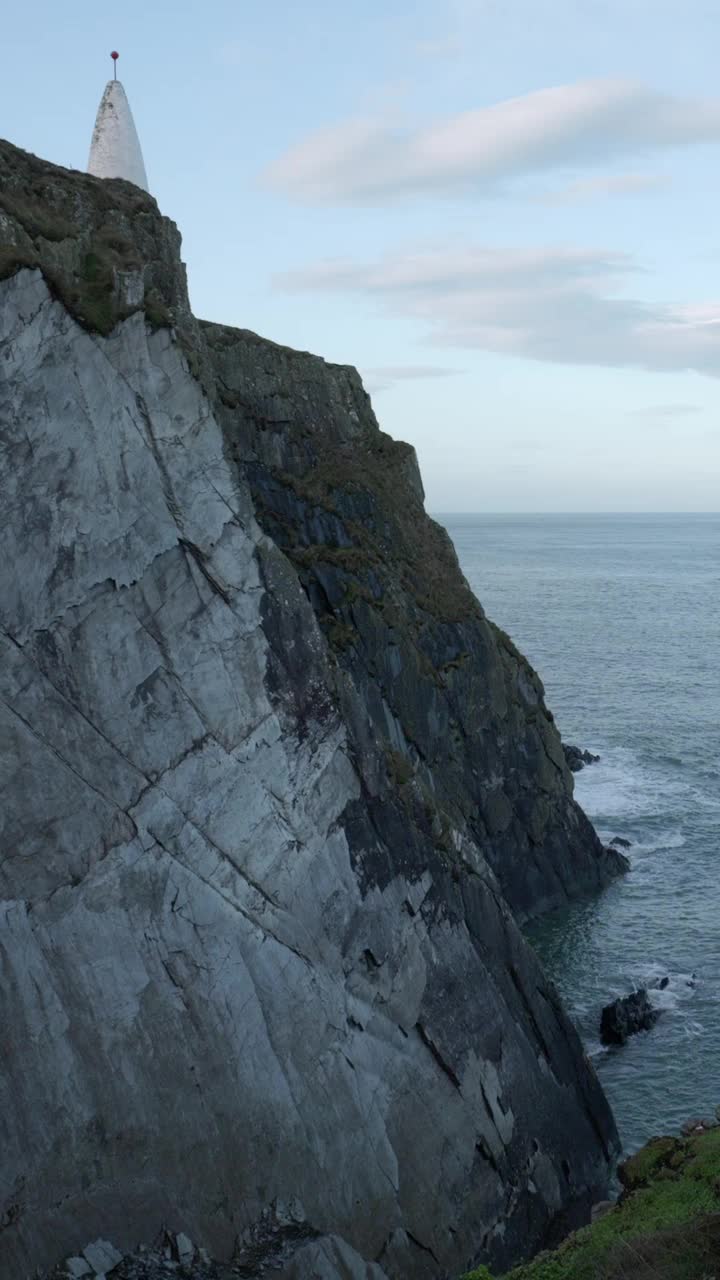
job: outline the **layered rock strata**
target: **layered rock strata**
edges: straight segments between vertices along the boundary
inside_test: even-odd
[[[198,326],[189,309],[176,229],[138,188],[59,170],[0,143],[0,445],[6,527],[0,578],[0,767],[4,784],[0,828],[0,1277],[15,1280],[104,1238],[125,1252],[165,1228],[183,1231],[220,1261],[249,1250],[255,1264],[278,1256],[298,1280],[322,1258],[354,1259],[347,1274],[426,1277],[461,1271],[476,1259],[502,1267],[585,1219],[601,1195],[618,1141],[609,1109],[574,1029],[519,931],[508,902],[523,916],[600,885],[622,864],[601,848],[573,798],[570,775],[536,674],[485,617],[462,579],[446,535],[425,516],[413,452],[380,434],[357,375],[244,334]]]

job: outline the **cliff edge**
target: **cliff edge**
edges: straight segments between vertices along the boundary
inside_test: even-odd
[[[139,188],[58,169],[0,142],[0,444],[5,504],[5,552],[0,569],[0,759],[4,800],[0,821],[0,1277],[17,1280],[103,1236],[126,1250],[165,1227],[184,1230],[219,1259],[272,1260],[302,1280],[301,1242],[358,1256],[367,1276],[436,1277],[482,1261],[502,1270],[586,1219],[618,1147],[613,1119],[576,1034],[514,920],[603,884],[623,863],[602,848],[572,797],[572,781],[537,676],[472,598],[445,533],[425,516],[413,451],[381,434],[357,374],[238,331],[198,324],[190,311],[177,231]]]

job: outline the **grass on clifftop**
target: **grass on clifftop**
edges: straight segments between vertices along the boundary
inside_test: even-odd
[[[624,1191],[617,1205],[593,1224],[573,1234],[554,1251],[541,1254],[502,1277],[494,1278],[484,1266],[468,1274],[463,1280],[720,1280],[720,1128],[691,1138],[660,1138],[653,1140],[627,1161],[619,1172]]]

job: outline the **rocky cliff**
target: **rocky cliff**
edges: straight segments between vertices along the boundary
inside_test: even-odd
[[[184,1230],[219,1258],[241,1257],[252,1274],[265,1256],[301,1280],[318,1256],[355,1259],[347,1275],[437,1277],[483,1260],[501,1269],[583,1220],[603,1188],[617,1141],[612,1117],[575,1032],[514,921],[604,883],[623,863],[602,848],[572,797],[572,781],[536,675],[471,596],[445,533],[425,516],[413,450],[381,434],[357,374],[244,333],[196,323],[189,308],[176,228],[137,187],[57,169],[0,143],[0,412],[5,542],[0,574],[0,972],[0,1277],[17,1280],[104,1235],[126,1250],[165,1226]]]
[[[711,1280],[720,1273],[720,1129],[717,1118],[684,1125],[683,1137],[666,1136],[654,1138],[618,1168],[621,1191],[619,1199],[596,1206],[593,1223],[570,1235],[555,1251],[543,1253],[496,1280],[630,1280]],[[464,1276],[462,1280],[494,1280],[490,1272],[483,1267]]]

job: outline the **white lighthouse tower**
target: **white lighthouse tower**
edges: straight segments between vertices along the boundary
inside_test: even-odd
[[[127,97],[122,84],[116,77],[118,53],[113,50],[114,77],[106,86],[98,111],[92,138],[88,166],[88,173],[101,178],[123,178],[148,192],[148,183],[140,144]]]

